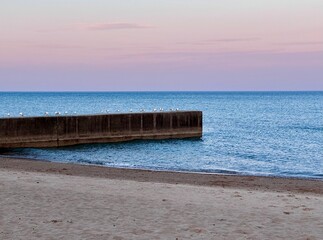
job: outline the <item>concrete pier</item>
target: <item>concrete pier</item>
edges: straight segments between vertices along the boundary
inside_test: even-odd
[[[98,143],[119,142],[140,139],[161,139],[184,138],[200,138],[202,135],[202,111],[177,111],[175,112],[162,112],[134,113],[95,115],[63,116],[29,117],[5,118],[0,119],[0,148],[40,147],[56,147],[90,143]]]

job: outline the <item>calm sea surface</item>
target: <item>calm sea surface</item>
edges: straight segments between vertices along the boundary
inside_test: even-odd
[[[95,144],[55,149],[17,149],[1,153],[6,155],[36,159],[45,159],[58,162],[69,162],[85,164],[96,164],[119,167],[183,171],[241,174],[287,176],[318,178],[323,179],[323,92],[143,92],[135,93],[131,92],[119,93],[0,93],[0,117],[7,117],[8,112],[13,116],[18,116],[21,111],[28,116],[38,116],[48,112],[53,115],[57,111],[70,114],[93,114],[108,110],[114,112],[118,111],[123,112],[144,110],[151,111],[155,108],[189,110],[203,110],[203,138],[199,140],[134,141],[125,143]]]

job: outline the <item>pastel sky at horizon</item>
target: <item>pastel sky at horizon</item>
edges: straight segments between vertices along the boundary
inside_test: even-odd
[[[0,91],[173,91],[203,91],[207,90],[224,91],[323,90],[323,0],[228,0],[224,1],[204,0],[130,0],[126,1],[94,0],[27,0],[5,0],[0,3]]]

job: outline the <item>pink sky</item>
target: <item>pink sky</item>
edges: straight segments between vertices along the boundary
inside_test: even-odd
[[[28,1],[8,1],[1,3],[0,14],[0,91],[36,91],[85,90],[97,91],[199,90],[323,90],[323,1],[319,0],[296,1],[288,0],[248,0],[242,1],[230,0],[226,1],[200,0],[175,0],[153,1],[148,0],[118,1],[95,0],[91,1],[52,1],[32,0]]]

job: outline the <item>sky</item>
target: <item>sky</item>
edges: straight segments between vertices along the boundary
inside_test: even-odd
[[[65,0],[2,0],[0,4],[0,91],[273,91],[292,91],[323,90],[323,0],[227,0],[223,1],[207,0]]]

